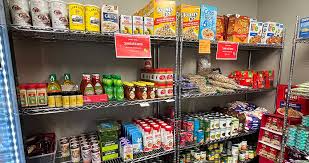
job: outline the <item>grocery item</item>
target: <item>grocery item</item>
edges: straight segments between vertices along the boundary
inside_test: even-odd
[[[34,27],[37,28],[41,29],[41,28],[45,29],[46,28],[50,28],[51,26],[51,21],[49,15],[49,11],[48,2],[45,0],[30,0],[30,9],[31,13],[32,21]]]
[[[291,108],[289,108],[288,111],[288,117],[299,118],[303,117],[302,116],[302,113]],[[276,110],[278,111],[277,112],[282,115],[286,114],[285,113],[285,108],[280,108]]]
[[[223,41],[225,40],[226,28],[226,18],[227,17],[223,16],[218,15],[217,17],[216,28],[216,40],[219,41]]]
[[[182,30],[181,28],[183,38],[185,39],[192,40],[197,40],[198,38],[199,33],[200,17],[200,7],[198,6],[194,6],[183,4],[179,5],[177,11],[180,12],[182,16]]]
[[[156,90],[156,96],[157,98],[161,98],[166,96],[166,85],[164,84],[157,83],[155,84]]]
[[[143,128],[143,140],[144,152],[149,152],[153,150],[153,141],[152,128],[148,126],[147,126]]]
[[[95,91],[92,83],[91,80],[90,74],[83,74],[82,77],[82,81],[80,87],[81,90],[84,96],[94,95],[95,93]]]
[[[133,26],[132,21],[132,16],[126,15],[120,15],[120,32],[124,34],[134,34],[132,33],[133,29],[132,31]]]
[[[174,93],[173,87],[173,83],[170,83],[166,84],[165,90],[166,96],[167,97],[173,97],[173,91]]]
[[[98,74],[92,74],[92,84],[94,88],[95,94],[98,95],[103,94],[103,88],[102,84],[100,80],[100,75]]]
[[[276,42],[275,33],[277,29],[276,30],[277,26],[276,28],[276,22],[265,22],[263,25],[262,39],[261,42],[263,44],[275,44]]]
[[[27,107],[28,105],[27,90],[27,85],[25,84],[21,85],[19,87],[19,95],[20,99],[21,107]]]
[[[36,106],[38,105],[37,96],[36,84],[29,84],[27,88],[27,97],[28,105],[29,107]]]
[[[144,27],[144,22],[143,17],[139,16],[133,16],[133,20],[132,25],[133,23],[133,30],[132,28],[133,34],[140,35],[144,33],[143,29]]]
[[[79,107],[83,106],[84,101],[83,100],[83,95],[80,93],[79,92],[76,96],[76,106]]]
[[[68,4],[69,14],[69,26],[71,31],[85,31],[85,9],[84,5],[83,5],[79,3],[70,3]]]
[[[85,5],[85,26],[86,32],[100,32],[100,27],[101,11],[99,7],[94,5]]]
[[[52,0],[50,1],[49,2],[49,13],[51,18],[52,26],[54,30],[67,30],[68,28],[69,23],[68,16],[67,4],[63,1],[59,0]]]
[[[77,101],[76,94],[72,93],[71,93],[69,97],[70,103],[70,107],[72,108],[77,106]]]
[[[143,31],[145,35],[153,35],[154,33],[154,19],[151,17],[144,17]]]
[[[10,10],[12,21],[13,24],[19,26],[25,26],[23,27],[31,26],[31,18],[29,13],[30,11],[28,3],[28,0],[10,0],[9,3]]]
[[[255,44],[261,43],[261,39],[263,30],[263,22],[259,22],[256,20],[251,18],[250,21],[249,33],[248,38],[248,43]]]
[[[216,38],[216,30],[217,12],[217,8],[213,6],[210,6],[206,4],[202,4],[200,7],[201,10],[200,23],[199,39],[215,40]]]
[[[43,83],[41,84],[37,84],[36,86],[37,98],[37,102],[38,106],[46,106],[48,102],[47,99],[47,84]]]
[[[108,5],[104,4],[102,7],[101,12],[101,29],[102,33],[105,32],[111,32],[115,33],[119,32],[119,27],[118,22],[119,24],[118,11],[118,6]]]
[[[146,84],[137,82],[134,82],[135,88],[135,95],[136,99],[143,100],[147,99],[147,89]]]
[[[227,33],[227,41],[243,43],[247,43],[248,41],[248,37],[250,21],[250,18],[246,16],[241,16],[237,14],[233,15],[230,15],[229,17]]]
[[[58,81],[57,82],[57,78],[55,74],[51,74],[49,77],[49,81],[47,89],[48,94],[49,93],[58,93],[62,91],[60,90],[62,90],[60,85]]]
[[[64,108],[69,108],[70,106],[70,97],[68,93],[66,92],[64,92],[62,96],[63,109]]]
[[[147,90],[147,98],[150,99],[154,99],[156,96],[155,91],[156,91],[155,87],[155,83],[149,82],[144,82],[142,83],[146,84]]]

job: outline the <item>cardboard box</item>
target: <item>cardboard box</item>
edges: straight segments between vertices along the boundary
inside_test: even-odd
[[[263,26],[263,22],[259,22],[255,19],[250,19],[250,25],[248,39],[248,43],[253,44],[257,44],[261,43],[262,34]]]
[[[224,41],[226,38],[225,39],[226,35],[226,17],[224,16],[219,16],[218,14],[217,18],[216,27],[217,32],[216,30],[216,40],[219,41]]]
[[[276,40],[275,43],[280,45],[281,44],[283,43],[284,27],[284,25],[280,23],[277,23],[276,25],[276,29],[275,36]]]
[[[216,31],[217,13],[217,8],[213,6],[205,5],[207,4],[202,4],[200,8],[201,8],[200,24],[199,39],[215,40],[216,38]]]
[[[132,34],[132,30],[133,32],[132,27],[133,25],[132,20],[132,16],[125,15],[121,15],[120,18],[120,32],[124,34]]]
[[[189,40],[198,40],[199,31],[200,19],[200,7],[198,6],[194,6],[183,4],[182,4],[177,7],[177,11],[182,14],[182,25],[179,30],[181,30],[183,38]]]
[[[102,8],[101,13],[102,11],[101,18],[101,32],[112,32],[116,33],[119,32],[119,19],[118,15],[119,11],[118,10],[118,6],[108,5],[103,5]]]
[[[144,17],[144,25],[143,30],[145,35],[153,35],[154,33],[154,19],[151,17]]]
[[[141,35],[144,34],[143,27],[144,29],[144,24],[143,17],[141,16],[133,16],[133,34],[137,35]]]
[[[233,15],[230,15],[228,19],[227,39],[227,41],[243,43],[247,43],[248,41],[249,28],[250,22],[250,18],[246,16],[241,16],[237,14]]]
[[[300,27],[299,30],[299,36],[297,36],[301,39],[304,39],[309,38],[309,17],[304,18],[300,19],[299,26]]]
[[[263,25],[262,39],[261,42],[263,44],[274,44],[276,43],[275,32],[277,31],[276,27],[276,23],[274,22],[265,22]]]

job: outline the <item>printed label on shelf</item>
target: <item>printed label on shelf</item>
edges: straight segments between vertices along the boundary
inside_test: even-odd
[[[237,60],[237,55],[238,51],[239,43],[233,42],[223,41],[219,41],[217,45],[217,49],[216,58],[218,60]]]
[[[211,44],[210,40],[199,40],[199,54],[210,54],[211,52]]]
[[[115,33],[115,44],[116,58],[151,58],[151,49],[150,36],[148,35],[133,35],[121,34],[117,33],[116,35]]]
[[[169,100],[165,100],[165,102],[170,103],[170,102],[174,102],[176,100],[172,99],[167,99]]]
[[[138,104],[142,107],[149,107],[151,105],[147,102],[142,103]]]

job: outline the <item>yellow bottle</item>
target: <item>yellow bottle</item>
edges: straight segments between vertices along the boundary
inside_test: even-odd
[[[57,93],[61,92],[61,86],[58,82],[56,78],[56,75],[55,74],[51,74],[49,77],[49,81],[47,90],[49,94],[50,93]]]

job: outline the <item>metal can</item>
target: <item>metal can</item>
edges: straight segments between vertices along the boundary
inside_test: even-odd
[[[194,139],[193,133],[191,132],[187,132],[186,137],[187,142],[192,143]]]
[[[225,128],[221,128],[220,131],[220,138],[222,139],[226,137],[226,129]]]
[[[30,9],[32,18],[32,22],[34,27],[40,29],[50,28],[51,26],[51,22],[49,17],[49,13],[48,2],[45,0],[30,0]]]
[[[75,31],[85,31],[85,10],[84,5],[83,5],[79,3],[70,3],[68,4],[69,12],[69,24],[70,30]]]
[[[194,129],[194,122],[190,120],[189,119],[186,123],[187,131],[188,131],[192,132]]]
[[[198,130],[197,132],[197,136],[196,143],[200,143],[198,144],[204,143],[204,131],[202,130]]]
[[[217,129],[215,130],[216,134],[216,140],[220,139],[221,137],[221,130],[219,129]]]
[[[100,151],[99,148],[95,148],[93,149],[92,150],[92,154],[91,155],[92,159],[92,163],[101,163]]]
[[[217,115],[214,119],[214,128],[216,129],[220,128],[220,117],[218,116]]]
[[[220,119],[220,123],[219,121],[220,125],[221,130],[222,128],[226,128],[226,117],[225,116],[221,116]]]
[[[231,127],[232,119],[232,117],[228,116],[227,115],[226,122],[226,126],[227,128]]]
[[[205,131],[205,137],[204,135],[205,139],[205,142],[210,141],[210,131]]]
[[[51,18],[52,24],[52,28],[53,26],[54,30],[67,30],[68,28],[68,14],[67,5],[64,1],[58,0],[53,0],[49,1],[49,10]]]
[[[211,130],[215,129],[214,125],[215,125],[214,117],[209,117],[210,125],[210,130]]]
[[[80,162],[80,147],[76,144],[72,145],[71,146],[71,161],[74,162]]]
[[[210,133],[210,139],[211,141],[216,140],[216,130],[211,130]]]
[[[10,10],[12,19],[12,23],[15,25],[22,26],[31,26],[31,18],[29,13],[30,9],[29,10],[28,0],[10,0],[9,3]]]
[[[83,146],[81,149],[82,156],[83,162],[84,163],[91,163],[92,159],[92,154],[90,146],[89,145],[87,146]]]
[[[225,132],[226,130],[226,132],[225,136],[228,137],[232,136],[231,135],[231,128],[226,128]]]
[[[68,141],[62,140],[64,141],[60,141],[61,156],[63,157],[67,157],[70,156],[70,145]]]
[[[86,31],[89,32],[100,32],[100,17],[101,11],[99,7],[94,5],[85,5],[85,15]]]

